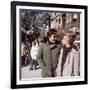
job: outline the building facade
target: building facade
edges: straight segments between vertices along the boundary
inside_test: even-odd
[[[80,13],[57,13],[53,12],[52,14],[51,12],[51,28],[55,28],[56,30],[60,30],[67,29],[76,31],[80,30]]]

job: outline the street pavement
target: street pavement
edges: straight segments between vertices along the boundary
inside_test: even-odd
[[[30,66],[24,66],[26,67],[22,67],[21,70],[21,76],[22,80],[24,78],[41,78],[41,69],[40,68],[35,71],[36,70],[30,70]]]

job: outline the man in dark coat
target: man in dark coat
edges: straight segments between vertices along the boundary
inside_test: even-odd
[[[60,46],[61,45],[57,44],[56,40],[57,42],[57,33],[56,35],[57,31],[54,29],[50,29],[47,35],[48,35],[48,42],[47,43],[43,43],[40,45],[37,57],[37,60],[42,70],[42,77],[55,77],[55,74],[57,73],[55,73],[57,66],[58,61],[60,53]]]

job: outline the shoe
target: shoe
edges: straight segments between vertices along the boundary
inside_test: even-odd
[[[31,67],[30,70],[33,70]]]

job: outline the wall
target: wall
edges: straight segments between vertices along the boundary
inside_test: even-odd
[[[0,90],[10,90],[10,1],[12,0],[0,0]],[[59,90],[63,89],[64,90],[68,89],[69,90],[73,90],[71,89],[76,90],[88,90],[90,87],[90,83],[88,85],[84,85],[70,86],[55,87],[51,88],[53,87],[39,88],[35,89],[37,88],[31,89],[34,90],[43,90],[50,89],[55,90],[55,89]],[[89,3],[90,5],[90,0],[45,0],[45,2],[50,3],[48,2],[52,3],[56,3],[67,4],[74,4],[87,5],[89,6],[89,10],[90,8]],[[36,1],[40,2],[44,2],[44,0],[27,0],[29,1],[38,2]],[[87,11],[89,11],[89,15],[87,16],[90,16],[90,10]],[[89,45],[87,46],[90,46],[90,41],[88,43]],[[90,76],[90,71],[89,69],[89,75],[87,76]],[[87,38],[90,38],[90,35],[88,35],[89,37]],[[90,20],[90,17],[87,19]],[[87,32],[90,33],[90,30]],[[90,47],[87,49],[90,50]],[[90,82],[90,78],[89,77],[89,82]],[[89,54],[89,58],[90,60],[90,56]],[[89,67],[87,68],[90,68],[90,64]],[[90,63],[90,61],[87,62]],[[25,89],[20,89],[23,90]]]

